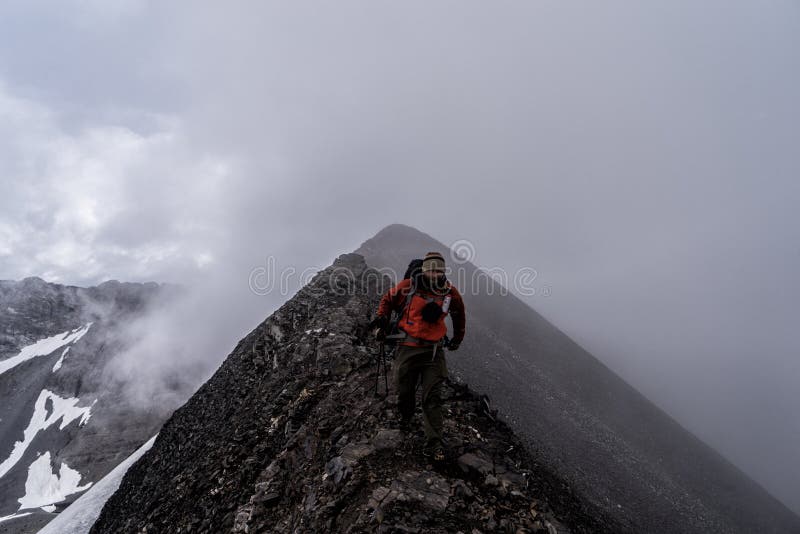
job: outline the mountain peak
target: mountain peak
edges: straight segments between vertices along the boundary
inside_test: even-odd
[[[400,223],[394,223],[384,227],[375,234],[369,241],[380,241],[398,239],[403,240],[424,238],[423,239],[435,240],[430,235],[412,226]]]
[[[411,226],[398,223],[394,223],[383,228],[372,237],[363,242],[355,252],[364,256],[368,265],[381,269],[390,269],[401,276],[411,259],[423,257],[425,253],[431,250],[437,250],[443,253],[449,252],[449,247],[427,234]]]
[[[24,286],[33,287],[43,287],[49,284],[43,279],[37,276],[30,276],[22,279],[21,282]]]

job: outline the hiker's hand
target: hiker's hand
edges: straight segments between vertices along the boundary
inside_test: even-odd
[[[378,340],[384,340],[386,336],[386,332],[388,328],[389,324],[389,318],[384,316],[379,315],[369,324],[370,328],[375,328],[375,338]]]
[[[389,320],[386,316],[377,316],[369,323],[368,328],[372,329],[373,328],[378,328],[386,330],[389,325]]]
[[[456,342],[452,341],[448,344],[448,347],[447,347],[449,351],[453,351],[458,350],[459,346],[460,346],[460,342]]]

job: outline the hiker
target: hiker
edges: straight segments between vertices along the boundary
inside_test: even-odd
[[[401,430],[408,432],[415,408],[415,394],[417,382],[421,380],[422,388],[422,404],[426,442],[424,453],[438,461],[444,460],[442,437],[443,421],[441,389],[447,374],[444,350],[447,331],[445,317],[449,314],[452,318],[454,330],[453,337],[446,346],[451,351],[457,350],[465,334],[465,313],[463,300],[459,292],[445,277],[445,259],[439,252],[428,252],[422,261],[420,273],[415,275],[410,267],[410,276],[399,282],[382,297],[374,323],[378,328],[375,336],[383,342],[390,327],[390,318],[393,311],[399,312],[398,329],[398,347],[395,358],[395,387],[398,397]]]

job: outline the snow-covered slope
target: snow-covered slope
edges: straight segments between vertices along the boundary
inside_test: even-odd
[[[89,288],[49,284],[38,278],[28,278],[20,282],[0,281],[0,532],[35,532],[120,463],[155,433],[174,406],[161,410],[141,409],[126,400],[120,385],[104,373],[107,364],[134,342],[124,329],[131,319],[139,317],[162,298],[169,298],[170,290],[156,284],[123,284],[113,281]]]
[[[88,331],[91,326],[91,322],[88,324],[75,329],[42,339],[24,347],[20,350],[18,354],[0,362],[0,375],[5,372],[26,361],[39,356],[46,356],[53,353],[56,350],[66,346],[53,370],[54,373],[60,368],[63,363],[63,359],[69,349],[69,345],[75,343]]]
[[[125,473],[131,465],[139,459],[145,452],[151,448],[155,440],[154,436],[98,482],[88,491],[83,494],[44,528],[38,534],[87,534],[108,498],[116,491]]]

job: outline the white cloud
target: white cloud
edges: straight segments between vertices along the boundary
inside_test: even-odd
[[[203,267],[215,256],[210,249],[217,237],[216,219],[201,218],[202,207],[220,196],[233,166],[231,162],[209,153],[198,157],[188,143],[181,121],[174,117],[158,117],[156,131],[139,133],[120,125],[94,125],[71,132],[60,126],[58,115],[41,104],[13,95],[0,84],[0,149],[3,195],[0,199],[0,255],[7,257],[3,276],[16,279],[36,273],[52,281],[95,283],[107,278],[121,277],[144,279],[166,277],[190,265]]]

